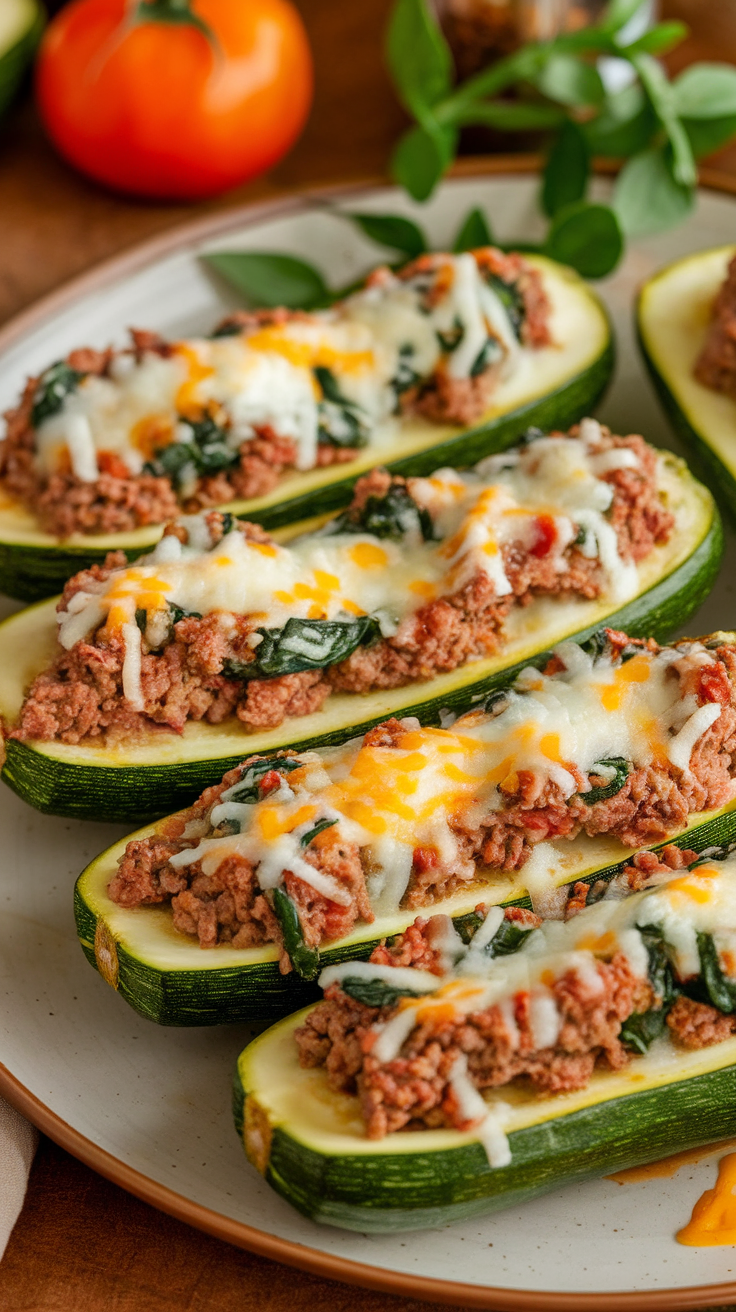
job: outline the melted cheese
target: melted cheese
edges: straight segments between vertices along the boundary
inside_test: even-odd
[[[175,342],[167,356],[145,351],[139,361],[130,353],[120,353],[111,364],[110,377],[86,376],[65,400],[59,412],[42,423],[36,433],[37,463],[44,473],[54,472],[69,457],[74,472],[87,482],[97,477],[95,452],[113,452],[135,476],[158,448],[192,437],[186,426],[208,413],[217,415],[234,452],[260,428],[267,427],[297,443],[297,468],[304,471],[316,465],[322,389],[315,370],[330,369],[341,395],[358,407],[367,438],[396,411],[403,369],[419,380],[430,376],[444,358],[452,378],[467,379],[492,344],[488,364],[503,360],[507,373],[523,354],[501,300],[485,282],[472,255],[447,256],[439,271],[402,280],[387,272],[384,279],[330,309],[215,339],[198,338]],[[459,342],[452,351],[442,347],[443,334]]]
[[[709,663],[714,658],[698,643],[654,653],[643,651],[629,661],[615,663],[606,654],[595,660],[573,644],[563,644],[556,653],[566,667],[547,677],[530,668],[521,672],[502,709],[495,715],[479,711],[466,714],[447,729],[418,727],[416,721],[407,721],[393,746],[380,746],[356,739],[342,746],[300,756],[301,765],[275,795],[241,809],[241,834],[208,838],[171,858],[175,867],[206,859],[208,874],[227,856],[237,851],[256,865],[261,887],[274,888],[286,869],[315,886],[314,867],[305,861],[299,840],[320,818],[334,819],[344,840],[361,846],[368,871],[367,889],[374,910],[384,914],[397,909],[406,890],[416,847],[433,849],[455,875],[472,881],[477,873],[475,865],[457,850],[456,826],[473,830],[488,813],[503,808],[506,794],[517,788],[523,774],[540,795],[548,783],[556,785],[564,797],[587,791],[600,759],[617,755],[639,768],[666,757],[693,713],[672,668],[677,659],[692,665]],[[683,973],[691,972],[696,930],[729,924],[731,889],[702,869],[647,897],[650,923],[662,923],[679,955]],[[540,844],[532,887],[542,889],[559,856],[553,844]],[[647,955],[634,932],[621,944],[634,970],[643,970]],[[550,922],[544,932],[554,944],[561,928]],[[227,793],[209,819],[213,826],[219,823]],[[447,945],[447,959],[462,956],[456,942]],[[609,904],[597,934],[609,932]],[[528,954],[515,959],[515,968],[527,970]],[[589,909],[587,923],[596,929],[596,908]],[[588,991],[595,992],[595,978],[588,972]],[[546,1003],[539,1001],[539,1017],[544,1017]],[[723,905],[714,893],[725,888]]]
[[[163,538],[154,551],[73,600],[73,608],[59,615],[59,637],[65,649],[94,631],[104,617],[109,631],[133,622],[136,610],[148,612],[147,624],[170,603],[201,615],[219,611],[258,617],[254,627],[281,628],[289,618],[334,619],[373,614],[385,636],[397,634],[402,623],[430,599],[456,592],[480,572],[490,579],[499,598],[510,592],[502,551],[514,543],[523,551],[538,551],[540,531],[545,534],[542,545],[554,571],[566,568],[563,552],[575,536],[581,516],[600,513],[591,506],[609,506],[613,490],[593,472],[601,432],[593,420],[590,439],[543,438],[526,448],[510,451],[463,474],[448,469],[410,483],[413,497],[431,513],[439,541],[424,542],[417,532],[398,542],[365,534],[334,534],[324,530],[306,535],[287,546],[247,541],[235,530],[214,548],[210,547],[204,516],[182,518],[191,539],[184,549],[173,534]],[[623,586],[637,588],[637,566],[625,564],[615,550],[601,560],[607,592],[620,600]]]

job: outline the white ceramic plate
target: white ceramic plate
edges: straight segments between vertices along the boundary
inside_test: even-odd
[[[229,1085],[236,1056],[249,1036],[245,1028],[162,1030],[135,1015],[88,966],[75,939],[71,897],[74,878],[90,858],[121,835],[122,829],[39,816],[4,788],[0,796],[0,975],[3,989],[0,1010],[0,1090],[47,1132],[93,1166],[154,1204],[235,1243],[338,1279],[468,1306],[511,1308],[686,1308],[736,1299],[736,1250],[678,1246],[673,1233],[688,1220],[693,1202],[714,1180],[715,1155],[668,1177],[621,1185],[608,1179],[570,1187],[500,1215],[431,1232],[369,1237],[311,1224],[275,1195],[247,1163],[232,1126]],[[175,334],[213,325],[228,302],[196,258],[201,248],[270,248],[308,256],[346,282],[375,262],[377,251],[349,226],[313,203],[291,202],[206,220],[112,262],[27,313],[0,334],[7,347],[0,371],[0,411],[12,402],[25,376],[79,344],[118,341],[129,323]],[[640,431],[657,444],[673,445],[635,350],[632,329],[633,298],[638,284],[661,264],[691,251],[733,241],[736,200],[703,191],[694,217],[679,229],[632,246],[622,270],[600,287],[614,317],[619,344],[618,378],[599,413],[617,432]],[[360,193],[359,209],[416,214],[439,247],[448,242],[470,206],[485,206],[500,239],[535,235],[535,179],[524,176],[487,176],[454,179],[421,211],[389,188]],[[735,627],[733,598],[736,558],[732,541],[720,581],[689,628],[693,633]]]

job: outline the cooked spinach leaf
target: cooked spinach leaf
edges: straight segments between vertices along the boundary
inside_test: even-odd
[[[340,988],[355,1000],[367,1006],[374,1007],[394,1006],[400,997],[416,997],[423,996],[409,989],[397,987],[381,979],[367,979],[349,976],[344,978],[340,981]]]
[[[504,918],[493,937],[484,949],[485,954],[490,957],[511,955],[519,950],[525,940],[533,930],[533,926],[524,926],[512,920]],[[475,911],[466,914],[454,920],[455,927],[465,945],[470,945],[476,933],[485,921],[485,916]]]
[[[62,407],[66,398],[74,391],[86,374],[72,368],[64,361],[58,361],[48,368],[41,376],[34,395],[31,416],[31,425],[37,429],[43,421],[57,413]]]
[[[322,832],[338,823],[337,819],[330,819],[324,818],[316,823],[314,827],[301,837],[301,846],[306,847]]]
[[[470,372],[470,378],[479,376],[500,359],[502,353],[500,345],[496,338],[489,337],[481,349],[471,367]]]
[[[453,327],[445,332],[437,330],[435,335],[443,352],[448,353],[454,352],[458,347],[463,339],[465,331],[464,327],[458,316],[454,316]]]
[[[605,654],[612,656],[613,646],[605,629],[599,629],[588,638],[579,643],[582,650],[596,659]],[[621,649],[616,649],[615,660],[625,663],[641,652],[641,648],[631,643],[626,645]]]
[[[261,800],[261,784],[264,776],[271,772],[275,772],[283,776],[300,767],[303,763],[297,759],[286,757],[268,757],[254,762],[249,765],[238,782],[230,792],[229,801],[244,803],[255,803]]]
[[[506,311],[515,335],[520,342],[522,338],[522,332],[526,316],[526,309],[523,296],[517,284],[507,282],[495,274],[487,274],[486,279],[488,284],[502,302]]]
[[[328,536],[350,533],[368,533],[380,539],[401,541],[408,535],[420,534],[424,541],[433,541],[434,527],[429,512],[415,502],[403,484],[393,484],[385,495],[368,497],[359,515],[347,510],[326,526],[324,533]]]
[[[585,804],[589,806],[615,796],[623,787],[631,770],[631,765],[623,758],[609,758],[596,762],[590,773],[595,776],[598,767],[605,767],[614,769],[615,773],[613,779],[607,784],[600,785],[578,795]]]
[[[421,382],[421,374],[413,367],[412,360],[415,353],[414,346],[410,343],[404,343],[399,349],[399,356],[396,373],[391,379],[390,384],[396,396],[397,400],[405,392]]]
[[[631,1014],[624,1022],[620,1032],[621,1040],[640,1054],[644,1054],[654,1040],[665,1032],[667,1014],[672,1003],[679,993],[662,928],[655,925],[647,925],[639,929],[648,954],[648,977],[656,998],[656,1005],[644,1012]]]
[[[256,661],[246,667],[248,676],[277,677],[306,670],[324,668],[344,660],[360,645],[366,645],[380,638],[380,630],[377,620],[370,616],[363,616],[351,621],[310,620],[294,617],[290,618],[282,629],[258,629],[264,640],[256,649]]]
[[[370,437],[370,425],[366,414],[362,407],[343,395],[332,371],[324,366],[317,366],[312,370],[322,391],[322,398],[318,404],[318,433],[320,442],[337,447],[352,448],[361,448],[367,445]]]
[[[646,1053],[652,1042],[665,1032],[666,1026],[667,1007],[652,1008],[645,1012],[632,1014],[623,1022],[619,1036],[622,1042],[642,1055]]]
[[[712,935],[698,932],[697,938],[701,969],[700,980],[702,990],[712,1005],[722,1012],[730,1015],[736,1008],[736,980],[731,980],[723,973],[714,941]]]
[[[305,981],[315,980],[321,966],[319,952],[316,948],[308,946],[304,938],[302,926],[297,909],[292,899],[283,889],[276,887],[273,891],[273,908],[281,927],[285,949],[297,974]]]
[[[227,430],[216,423],[211,416],[207,415],[197,421],[183,420],[191,432],[191,437],[186,440],[173,442],[154,450],[153,459],[144,465],[144,473],[168,477],[176,489],[188,479],[191,469],[199,476],[207,476],[236,465],[239,460],[239,453],[228,445]]]
[[[202,619],[201,613],[183,608],[169,601],[168,606],[169,615],[172,626],[179,622],[181,619],[188,618]]]

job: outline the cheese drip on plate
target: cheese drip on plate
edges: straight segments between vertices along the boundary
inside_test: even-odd
[[[240,445],[264,429],[296,442],[296,469],[305,470],[315,467],[319,441],[346,447],[363,445],[398,412],[402,392],[432,375],[443,361],[452,379],[468,379],[497,365],[501,374],[510,372],[523,352],[504,301],[482,275],[472,254],[444,257],[441,270],[403,279],[391,275],[329,309],[249,326],[230,335],[176,341],[163,352],[117,353],[106,376],[85,375],[36,431],[36,460],[44,474],[69,467],[84,482],[98,478],[97,452],[113,453],[133,477],[141,473],[155,454],[173,443],[193,441],[192,425],[209,415],[218,425],[235,462]],[[198,472],[195,462],[183,478],[195,483]]]
[[[562,1022],[553,990],[554,982],[571,973],[578,977],[581,998],[593,1005],[605,988],[596,964],[623,953],[634,976],[645,981],[649,976],[649,955],[642,931],[658,930],[673,963],[677,980],[683,983],[702,972],[697,936],[710,936],[723,976],[736,982],[736,956],[730,951],[736,938],[736,858],[718,862],[706,862],[685,873],[655,876],[656,886],[622,898],[614,884],[602,899],[566,922],[550,921],[528,933],[511,955],[493,956],[492,940],[502,917],[494,906],[467,945],[447,917],[436,917],[429,923],[432,941],[443,938],[445,972],[441,977],[413,967],[394,967],[368,962],[345,962],[325,968],[318,981],[323,989],[352,980],[362,984],[382,984],[404,993],[387,1019],[374,1024],[375,1039],[370,1055],[383,1064],[394,1061],[416,1026],[441,1027],[496,1005],[500,1009],[511,1052],[519,1048],[520,1037],[515,1018],[516,1002],[523,998],[529,1013],[534,1052],[556,1045]],[[468,1076],[467,1059],[461,1054],[452,1070],[449,1082],[464,1121],[470,1122],[487,1151],[492,1167],[507,1165],[512,1157],[502,1123],[509,1106],[492,1096],[487,1102]],[[654,1006],[663,1004],[655,995]]]
[[[434,539],[426,542],[418,528],[406,530],[400,540],[359,532],[341,532],[339,519],[284,546],[248,540],[235,528],[212,547],[204,515],[182,518],[189,540],[183,547],[176,536],[166,535],[152,552],[76,595],[58,618],[60,643],[67,649],[105,623],[109,632],[134,624],[136,613],[146,612],[146,628],[171,606],[202,615],[218,612],[254,616],[254,628],[280,629],[289,619],[331,620],[373,615],[385,637],[396,634],[402,622],[429,600],[456,592],[480,573],[488,577],[498,598],[511,592],[503,551],[510,547],[547,560],[556,574],[567,569],[566,549],[583,532],[582,552],[600,559],[604,590],[617,602],[636,592],[638,568],[618,555],[615,532],[605,517],[615,493],[602,476],[613,468],[636,467],[638,457],[626,447],[599,452],[600,425],[586,420],[579,438],[546,437],[494,458],[465,473],[443,468],[430,477],[409,480],[412,500],[430,514]]]
[[[462,854],[457,831],[474,831],[483,819],[503,811],[506,797],[515,794],[522,772],[541,796],[548,784],[554,785],[564,800],[591,790],[590,775],[600,777],[606,770],[600,763],[618,757],[634,768],[681,759],[683,740],[691,740],[693,723],[701,732],[721,714],[720,703],[698,708],[692,696],[682,696],[672,662],[687,660],[694,666],[714,664],[714,658],[699,642],[651,653],[643,650],[624,662],[607,653],[594,658],[574,643],[564,643],[555,650],[562,668],[548,677],[531,667],[523,670],[495,713],[478,710],[459,718],[451,728],[421,728],[415,719],[406,719],[393,747],[356,739],[340,747],[300,754],[298,768],[289,768],[276,793],[225,813],[219,808],[237,800],[241,782],[227,790],[208,819],[213,829],[226,817],[239,832],[211,836],[170,858],[176,869],[201,860],[208,875],[229,855],[239,854],[254,865],[260,886],[270,889],[281,883],[287,870],[315,886],[316,868],[307,861],[303,840],[320,821],[332,821],[343,840],[363,848],[372,908],[382,915],[397,911],[408,887],[416,848],[431,849],[453,873],[470,882],[478,876],[475,864]],[[535,852],[536,880],[541,885],[545,860],[550,879],[557,855],[553,844],[540,844]],[[328,897],[344,901],[346,891],[333,880]]]

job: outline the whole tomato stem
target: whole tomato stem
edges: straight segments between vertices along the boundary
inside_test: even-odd
[[[134,22],[155,22],[194,26],[203,34],[214,48],[218,49],[217,39],[212,29],[192,9],[192,0],[138,0],[134,13]]]

